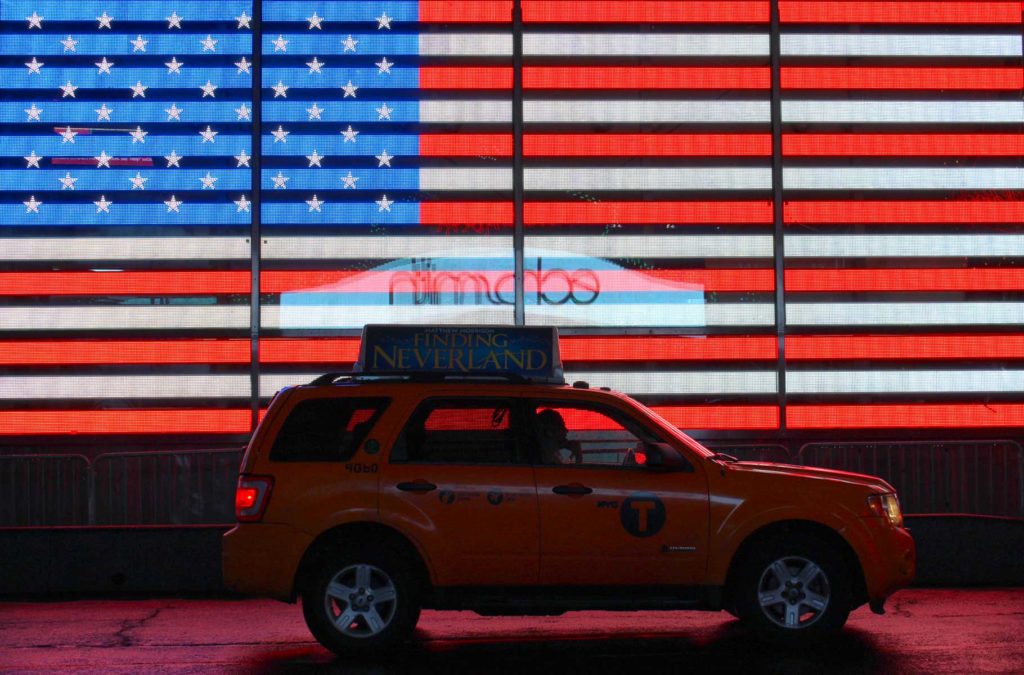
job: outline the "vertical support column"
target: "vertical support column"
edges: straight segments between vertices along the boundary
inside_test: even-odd
[[[522,37],[523,29],[521,0],[514,0],[512,13],[513,45],[513,91],[512,112],[513,134],[513,191],[514,225],[513,236],[515,274],[515,299],[514,320],[516,325],[525,325],[524,249],[525,245],[524,218],[523,117],[523,86],[522,65],[523,58]]]
[[[775,279],[775,307],[777,347],[777,377],[780,430],[784,432],[786,427],[786,382],[785,337],[786,328],[784,228],[783,189],[781,90],[780,76],[781,46],[779,4],[778,0],[770,0],[770,22],[771,113],[772,148],[773,221],[774,225],[773,247]]]
[[[259,345],[261,320],[260,313],[261,226],[261,194],[260,185],[262,148],[261,144],[262,110],[261,97],[262,75],[262,0],[253,0],[252,35],[252,103],[251,202],[250,250],[251,260],[250,331],[251,427],[254,431],[259,420],[260,404],[259,378],[260,374]]]

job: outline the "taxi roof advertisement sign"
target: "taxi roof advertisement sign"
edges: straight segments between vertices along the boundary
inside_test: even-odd
[[[428,374],[446,376],[490,376],[519,377],[532,382],[565,383],[559,352],[557,328],[551,327],[497,326],[442,326],[374,325],[364,326],[359,359],[353,371],[365,375],[405,375]]]

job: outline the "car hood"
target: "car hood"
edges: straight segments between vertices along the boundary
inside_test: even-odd
[[[830,469],[794,465],[760,462],[739,461],[726,464],[729,470],[777,476],[801,477],[855,485],[874,489],[880,492],[894,492],[893,487],[881,478],[869,475]]]

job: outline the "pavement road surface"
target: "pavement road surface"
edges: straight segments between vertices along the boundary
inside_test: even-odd
[[[124,600],[66,599],[41,602],[0,602],[0,673],[364,673],[376,675],[417,672],[474,673],[606,673],[677,672],[808,673],[1024,673],[1024,588],[1004,589],[914,589],[899,592],[890,599],[886,616],[872,615],[865,607],[856,611],[839,637],[814,649],[787,651],[764,647],[727,613],[679,612],[574,612],[558,617],[481,617],[469,612],[423,612],[413,645],[378,664],[338,659],[314,642],[304,625],[299,607],[266,600],[157,598]]]

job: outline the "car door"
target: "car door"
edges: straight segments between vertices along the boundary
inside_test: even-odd
[[[692,585],[703,583],[707,554],[709,505],[706,478],[700,466],[684,461],[685,466],[669,470],[647,466],[647,453],[660,452],[656,444],[669,442],[657,428],[610,404],[565,400],[533,400],[526,413],[534,422],[536,476],[540,514],[540,583],[547,585]],[[567,428],[566,448],[552,454],[542,446],[550,442],[536,426],[553,417],[550,410],[563,419]]]
[[[436,584],[443,586],[528,585],[537,584],[539,557],[537,499],[533,475],[518,418],[522,409],[510,398],[491,398],[467,395],[425,399],[411,415],[382,468],[380,491],[381,516],[417,539],[436,574]]]

